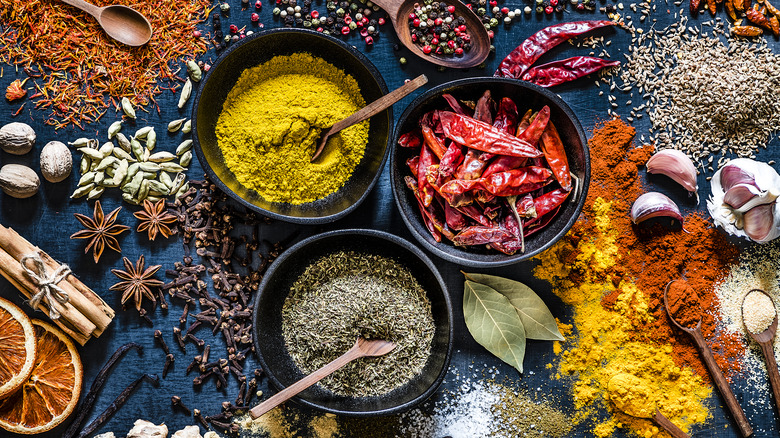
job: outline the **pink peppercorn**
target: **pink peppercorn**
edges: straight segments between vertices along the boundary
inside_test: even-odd
[[[345,15],[344,18],[344,23],[348,25],[353,21],[352,17],[348,15]]]
[[[318,32],[322,32],[325,30],[321,27],[319,27],[315,30]]]
[[[416,14],[414,13],[410,13],[409,15],[409,19],[413,20],[417,18]]]
[[[247,36],[244,34],[240,34],[239,37],[239,39],[243,39]]]
[[[385,20],[384,18],[379,18],[378,20],[378,24],[380,25],[384,25],[386,21]]]
[[[447,41],[447,46],[452,49],[456,48],[455,47],[455,41],[451,40]]]
[[[558,5],[558,0],[550,0],[550,5],[554,7]]]
[[[413,34],[412,33],[411,38],[412,42],[417,42],[418,38],[417,39],[417,35]]]
[[[422,49],[425,54],[430,54],[432,50],[432,47],[429,45],[425,45]]]
[[[489,38],[492,40],[494,37],[494,32],[493,30],[489,30],[488,33]]]
[[[318,11],[314,10],[313,12],[312,10],[310,14],[313,19],[314,19],[318,18],[320,14],[319,13]]]
[[[363,17],[360,22],[360,23],[364,24],[362,25],[368,24],[369,20],[368,18],[364,17]]]
[[[256,9],[261,9],[262,7],[262,2],[261,0],[257,0],[254,5]]]
[[[414,27],[419,27],[421,22],[420,19],[416,18],[415,18],[412,23]]]
[[[341,30],[341,33],[344,35],[348,35],[350,33],[350,29],[349,26],[343,26]]]
[[[253,22],[258,22],[259,20],[259,15],[256,13],[252,13],[250,17],[250,20]]]
[[[367,28],[362,28],[359,33],[360,33],[361,37],[365,37],[368,36],[368,32]]]
[[[434,37],[431,41],[431,44],[434,45],[438,45],[439,43],[439,39]]]
[[[193,37],[197,38],[201,37],[201,32],[200,30],[196,30],[194,31],[193,32]]]
[[[444,21],[440,18],[436,18],[434,21],[434,23],[436,26],[440,26],[443,22]]]
[[[459,47],[455,49],[454,53],[457,55],[462,55],[463,53],[463,49]]]
[[[497,6],[497,0],[491,0],[489,3],[491,7],[493,7]]]
[[[367,36],[366,35],[365,40],[366,45],[373,45],[373,37],[371,36]]]
[[[447,8],[448,12],[453,13],[455,12],[455,6],[451,5],[450,4]]]
[[[579,3],[576,8],[581,11],[585,9],[585,7],[583,3]]]
[[[236,34],[238,32],[238,28],[235,24],[231,24],[229,27],[229,30],[231,34]]]
[[[505,7],[501,8],[501,13],[505,15],[510,11],[508,7]],[[557,0],[556,0],[556,4],[557,2]]]
[[[551,6],[547,6],[545,9],[545,13],[549,15],[550,14],[554,11],[554,8]]]

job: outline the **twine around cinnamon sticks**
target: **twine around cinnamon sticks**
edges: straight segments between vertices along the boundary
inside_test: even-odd
[[[38,307],[53,318],[53,322],[80,344],[84,345],[91,337],[99,337],[111,322],[115,314],[114,310],[98,295],[74,276],[67,268],[60,264],[43,251],[29,242],[13,230],[0,225],[0,273],[29,299],[34,297]]]

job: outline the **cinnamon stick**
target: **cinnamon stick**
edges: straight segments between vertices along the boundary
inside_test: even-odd
[[[53,299],[52,302],[42,301],[40,306],[48,313],[50,305],[60,313],[60,318],[52,321],[57,325],[77,342],[81,345],[85,344],[95,329],[95,325],[74,307],[69,303],[62,304]],[[37,291],[37,287],[32,282],[23,270],[20,263],[4,250],[0,247],[0,274],[3,276],[28,298],[32,297]]]
[[[74,285],[75,276],[69,274],[66,280],[57,284],[68,294],[70,304],[94,324],[95,328],[85,333],[98,337],[112,321],[113,312],[101,298],[99,306]],[[60,264],[25,239],[13,230],[0,225],[0,246],[9,255],[15,259],[17,265],[24,256],[34,254],[41,256],[45,266],[53,271],[59,268]],[[20,275],[27,277],[23,271],[19,269]],[[110,316],[104,309],[106,308],[110,309]]]

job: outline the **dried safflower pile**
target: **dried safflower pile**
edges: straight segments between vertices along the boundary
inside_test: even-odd
[[[148,18],[155,31],[150,42],[141,48],[130,48],[115,41],[105,34],[96,21],[83,12],[54,0],[0,0],[0,62],[15,64],[33,80],[25,85],[36,90],[28,97],[35,101],[35,108],[51,111],[45,123],[60,128],[73,124],[79,127],[98,120],[124,96],[137,105],[156,104],[155,97],[165,89],[175,91],[185,75],[172,61],[182,58],[191,58],[206,52],[208,40],[193,36],[197,24],[204,19],[211,2],[206,0],[179,2],[140,1],[133,4],[135,9]],[[94,0],[96,6],[104,6],[114,3],[109,0]]]

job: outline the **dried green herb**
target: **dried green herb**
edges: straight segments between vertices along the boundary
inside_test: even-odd
[[[465,322],[469,331],[478,343],[502,360],[522,372],[526,341],[525,331],[520,317],[506,297],[489,286],[466,280],[464,288],[464,296],[463,309]]]
[[[309,265],[293,285],[282,309],[282,331],[288,351],[303,373],[310,373],[330,362],[348,350],[359,336],[385,339],[399,344],[392,352],[382,357],[360,359],[352,362],[319,383],[324,388],[336,394],[362,397],[380,395],[402,386],[421,371],[428,359],[435,330],[430,303],[425,292],[408,269],[396,261],[379,256],[349,252],[337,252],[321,258]]]

